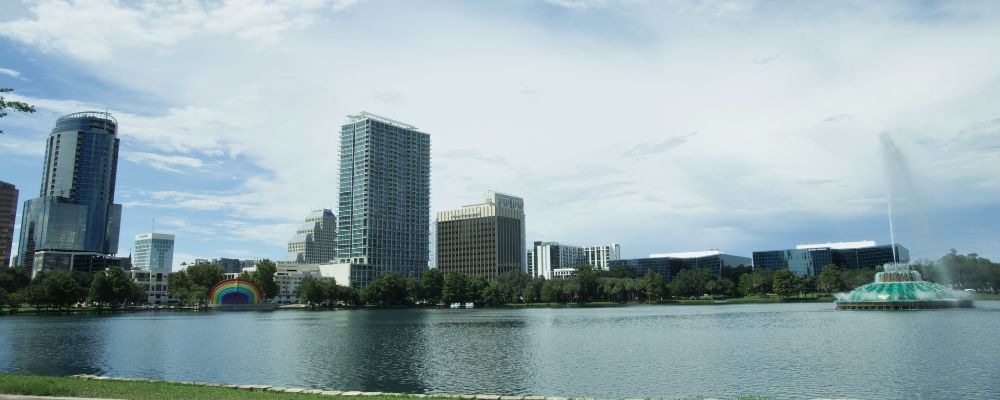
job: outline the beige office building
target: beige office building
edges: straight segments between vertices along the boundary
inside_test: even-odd
[[[525,219],[523,199],[517,197],[491,191],[486,193],[484,203],[464,206],[459,209],[437,213],[436,230],[436,266],[442,273],[458,272],[491,280],[504,273],[511,271],[525,271]]]

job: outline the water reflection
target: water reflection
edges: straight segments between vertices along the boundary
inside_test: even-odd
[[[1000,342],[993,339],[1000,326],[1000,302],[977,302],[977,309],[912,312],[835,312],[830,304],[794,304],[702,306],[660,306],[589,309],[366,310],[322,312],[218,313],[153,312],[104,316],[12,316],[0,318],[0,370],[56,375],[92,373],[174,380],[264,384],[367,391],[522,394],[611,398],[762,395],[774,399],[812,397],[904,398],[1000,398],[993,367],[1000,354]]]

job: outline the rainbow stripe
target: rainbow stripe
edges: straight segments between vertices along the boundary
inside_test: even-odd
[[[262,293],[258,286],[252,282],[236,278],[238,279],[225,280],[218,283],[212,288],[209,294],[210,304],[260,304],[263,297]]]

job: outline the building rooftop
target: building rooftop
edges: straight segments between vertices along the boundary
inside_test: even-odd
[[[812,244],[808,243],[800,244],[796,246],[796,249],[818,249],[822,248],[837,249],[855,249],[872,247],[876,247],[876,242],[871,240],[862,240],[864,241],[846,242],[833,242]]]
[[[725,254],[716,248],[711,250],[684,252],[666,253],[650,254],[649,258],[697,258]]]
[[[61,121],[70,119],[83,118],[91,118],[107,120],[112,122],[117,125],[117,121],[109,112],[91,111],[83,111],[85,112],[80,112],[68,114],[62,117],[57,120],[57,124]]]
[[[361,111],[359,114],[347,115],[347,117],[352,124],[366,119],[370,119],[406,129],[415,130],[419,130],[416,126],[399,121],[386,117],[364,111]]]

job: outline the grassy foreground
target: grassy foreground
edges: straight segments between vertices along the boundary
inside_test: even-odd
[[[225,387],[209,387],[191,384],[164,382],[107,380],[92,380],[69,377],[57,377],[0,373],[0,394],[8,394],[61,397],[80,397],[134,400],[188,399],[195,400],[261,399],[274,400],[315,400],[335,398],[345,399],[384,400],[407,400],[411,399],[430,400],[440,399],[455,400],[456,395],[433,396],[392,394],[367,396],[337,396],[314,394],[239,390]],[[736,400],[763,400],[764,398],[753,396],[738,396]],[[460,396],[466,398],[470,396]]]
[[[268,392],[239,390],[223,387],[207,387],[187,384],[163,382],[92,380],[75,378],[9,374],[0,374],[0,393],[43,396],[104,398],[134,400],[195,399],[213,400],[242,399],[278,400],[282,399],[295,400],[327,400],[333,397],[343,397],[314,394]],[[365,396],[364,400],[400,400],[401,396]]]

